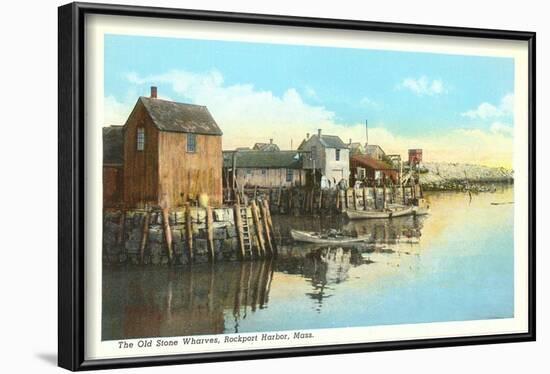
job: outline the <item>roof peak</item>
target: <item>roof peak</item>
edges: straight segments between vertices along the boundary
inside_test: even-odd
[[[156,127],[161,131],[192,133],[208,135],[222,135],[222,131],[218,126],[207,107],[194,104],[180,103],[172,101],[140,96],[138,100],[148,113]]]
[[[207,108],[207,106],[203,105],[195,104],[191,103],[187,103],[170,100],[163,99],[159,98],[153,98],[145,96],[140,96],[139,99],[146,99],[150,101],[163,101],[163,102],[175,104],[182,105],[194,106],[203,108]]]

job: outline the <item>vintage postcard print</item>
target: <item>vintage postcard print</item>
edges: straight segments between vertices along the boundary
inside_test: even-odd
[[[87,55],[86,79],[87,191],[86,304],[86,359],[187,354],[515,333],[527,331],[527,193],[528,189],[527,138],[527,46],[522,42],[272,26],[88,15],[86,29]]]

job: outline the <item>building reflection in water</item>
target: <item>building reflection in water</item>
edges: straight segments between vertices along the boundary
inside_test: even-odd
[[[268,301],[269,289],[273,275],[273,261],[268,261],[208,264],[170,269],[164,268],[140,268],[136,267],[106,268],[103,273],[103,312],[102,335],[103,340],[130,338],[208,334],[219,334],[225,332],[224,310],[233,310],[235,321],[246,318],[247,314],[265,307]]]
[[[347,281],[351,267],[369,264],[369,253],[381,250],[391,250],[392,245],[404,239],[419,238],[422,225],[421,219],[410,217],[403,219],[345,222],[317,220],[316,227],[311,227],[314,220],[294,220],[290,217],[287,221],[277,222],[279,256],[275,259],[263,261],[204,264],[175,268],[126,266],[122,267],[105,267],[103,273],[102,336],[103,340],[212,334],[239,332],[239,323],[251,314],[267,306],[275,272],[302,276],[310,285],[310,291],[305,291],[305,296],[313,300],[315,311],[321,312],[325,300],[334,294],[334,285]],[[349,247],[318,247],[292,242],[288,239],[290,227],[311,231],[317,231],[334,228],[355,236],[370,235],[369,243],[359,243]],[[286,285],[282,283],[274,286],[282,288]]]

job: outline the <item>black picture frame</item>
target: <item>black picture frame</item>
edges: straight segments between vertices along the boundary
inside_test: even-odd
[[[58,210],[59,214],[58,223],[58,365],[69,370],[99,369],[251,359],[375,351],[518,342],[535,340],[536,323],[535,314],[535,143],[535,76],[536,36],[534,32],[527,32],[360,21],[206,11],[83,3],[71,3],[58,8],[58,131]],[[84,252],[85,204],[84,156],[86,145],[84,126],[84,70],[86,62],[84,52],[84,32],[85,16],[90,14],[149,17],[288,26],[313,27],[329,29],[361,30],[410,34],[434,35],[526,41],[528,45],[529,60],[528,87],[528,170],[529,196],[528,200],[529,216],[528,231],[528,332],[524,333],[385,342],[261,350],[113,359],[85,360],[84,349]]]

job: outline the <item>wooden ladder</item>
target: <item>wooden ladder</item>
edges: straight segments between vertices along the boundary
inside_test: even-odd
[[[252,259],[252,245],[249,227],[247,213],[247,208],[245,207],[241,207],[240,212],[242,224],[243,232],[242,230],[243,238],[243,244],[244,248],[243,249],[245,256],[248,255],[250,259],[251,257]]]

